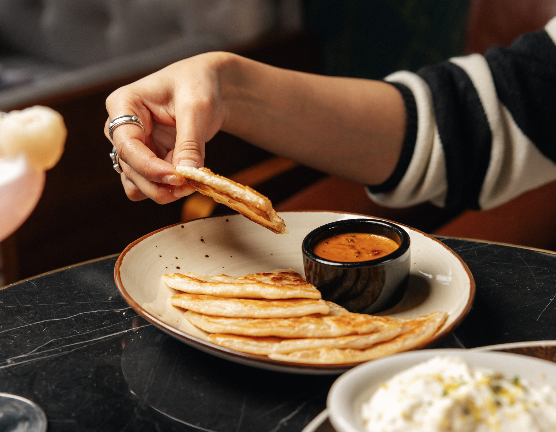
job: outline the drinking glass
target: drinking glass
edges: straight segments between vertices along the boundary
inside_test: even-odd
[[[45,180],[45,173],[37,171],[28,164],[23,154],[13,158],[0,158],[0,242],[17,230],[29,216],[38,202],[43,192]],[[42,409],[31,401],[16,395],[0,393],[0,431],[45,432],[47,427],[47,419]]]
[[[39,172],[30,166],[23,155],[13,158],[0,158],[0,242],[17,230],[29,216],[34,209],[42,194],[45,181],[45,172]]]

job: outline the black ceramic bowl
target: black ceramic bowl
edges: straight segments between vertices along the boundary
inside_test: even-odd
[[[408,284],[410,269],[410,238],[408,233],[401,227],[393,223],[378,219],[351,219],[329,223],[313,230],[306,236],[302,244],[302,250],[306,280],[317,287],[321,291],[323,299],[331,301],[344,307],[352,312],[365,313],[375,313],[388,309],[398,303],[403,297]],[[345,262],[333,261],[319,257],[314,252],[314,247],[319,241],[332,236],[346,233],[369,233],[384,236],[393,240],[399,245],[397,249],[388,255],[372,260],[357,262]]]

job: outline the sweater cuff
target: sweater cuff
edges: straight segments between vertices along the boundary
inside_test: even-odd
[[[418,118],[417,108],[413,92],[405,85],[398,83],[387,82],[399,90],[404,101],[406,113],[406,130],[399,160],[393,172],[389,178],[379,185],[366,185],[368,192],[375,194],[390,192],[396,188],[404,176],[412,159],[416,143]]]

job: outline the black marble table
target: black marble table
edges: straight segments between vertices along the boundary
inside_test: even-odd
[[[210,431],[227,432],[300,431],[325,408],[326,395],[336,376],[294,375],[251,368],[214,357],[175,340],[141,318],[120,297],[113,279],[113,269],[117,256],[112,256],[56,271],[0,289],[0,391],[18,395],[36,402],[47,414],[49,431]],[[556,254],[522,248],[457,239],[440,239],[462,257],[474,275],[477,290],[474,304],[467,318],[437,347],[466,348],[513,342],[556,339]]]

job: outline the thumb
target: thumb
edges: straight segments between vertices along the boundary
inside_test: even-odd
[[[172,162],[174,166],[186,166],[199,168],[204,166],[204,153],[205,145],[204,140],[198,140],[189,138],[186,140],[177,140],[173,156]]]
[[[172,158],[172,164],[176,167],[183,166],[199,168],[204,166],[205,144],[206,128],[198,116],[190,115],[177,116],[176,123],[176,140]],[[177,199],[192,193],[194,189],[186,183],[182,187],[174,189],[173,194]]]
[[[199,168],[204,166],[205,147],[206,135],[206,123],[200,114],[190,112],[176,118],[176,142],[172,162],[174,166],[186,166]]]

